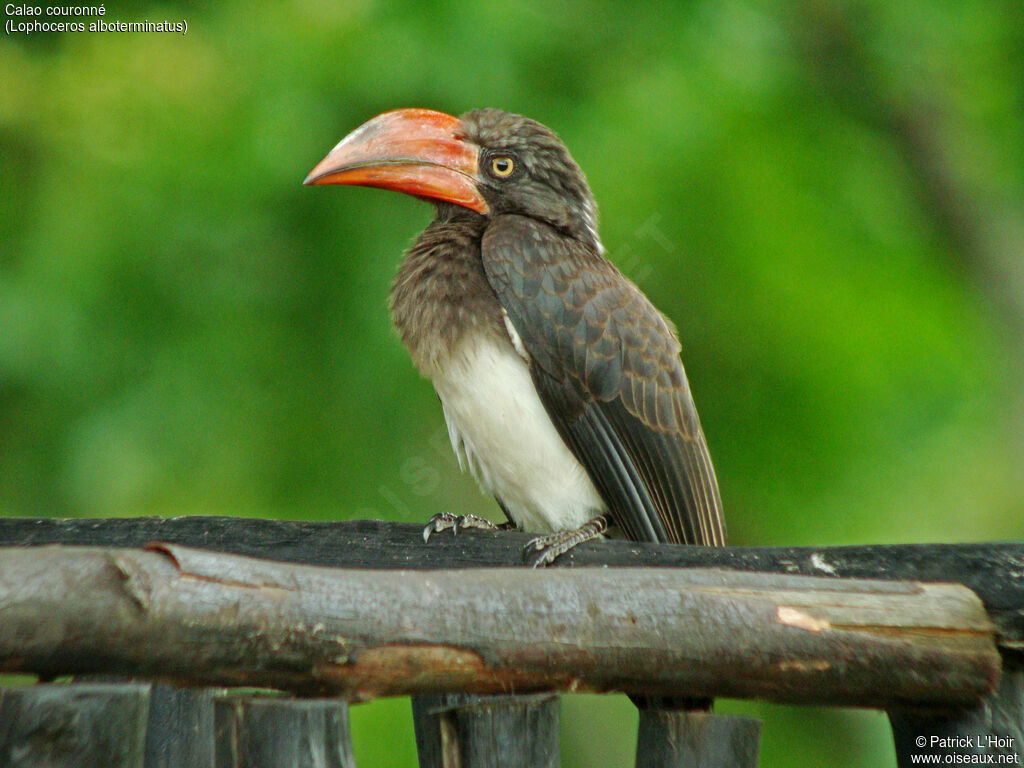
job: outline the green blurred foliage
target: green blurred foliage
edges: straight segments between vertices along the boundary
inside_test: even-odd
[[[228,0],[214,6],[114,4],[106,19],[187,19],[189,34],[40,34],[0,39],[0,514],[79,516],[218,514],[312,518],[375,517],[421,521],[443,508],[495,516],[496,509],[455,466],[433,392],[417,376],[389,327],[386,290],[402,250],[431,217],[428,205],[376,190],[301,187],[303,176],[341,136],[378,111],[423,105],[456,113],[483,105],[526,113],[557,129],[587,172],[599,202],[608,252],[678,325],[686,363],[718,471],[734,544],[821,544],[1021,538],[1024,313],[1012,287],[1024,285],[1024,50],[1018,1],[800,2],[566,3],[273,2],[259,6]],[[722,708],[766,717],[763,766],[893,764],[882,716],[725,702]],[[636,714],[622,697],[568,697],[563,710],[565,765],[631,766]],[[389,700],[354,709],[355,739],[364,766],[413,765],[407,702]]]

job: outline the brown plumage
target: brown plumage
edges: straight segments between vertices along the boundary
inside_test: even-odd
[[[725,537],[720,498],[710,457],[679,355],[681,349],[673,328],[636,286],[604,258],[597,232],[596,208],[584,176],[558,137],[549,129],[527,118],[491,109],[470,112],[458,119],[425,110],[402,110],[377,117],[346,138],[310,173],[309,183],[354,183],[399,190],[435,201],[439,215],[408,252],[392,289],[393,321],[419,369],[433,381],[444,406],[455,450],[518,526],[545,531],[573,528],[602,513],[630,540],[724,545]]]

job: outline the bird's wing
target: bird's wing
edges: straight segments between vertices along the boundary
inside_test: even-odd
[[[483,238],[482,257],[485,273],[530,358],[532,376],[548,415],[607,503],[612,520],[632,540],[715,545],[725,545],[725,535],[719,493],[709,454],[679,355],[680,346],[672,327],[632,282],[584,244],[528,217],[505,215],[494,218]]]

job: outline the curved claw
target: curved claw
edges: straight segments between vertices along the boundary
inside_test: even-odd
[[[438,533],[449,529],[453,530],[453,536],[457,534],[459,530],[473,529],[493,531],[501,530],[501,526],[495,524],[475,514],[470,514],[457,516],[449,512],[442,512],[433,516],[424,528],[423,535],[425,543],[429,541],[430,536],[434,533]]]
[[[544,548],[543,544],[537,543],[533,548],[541,553],[533,557],[530,567],[534,569],[544,567],[553,563],[564,552],[558,551],[557,547]],[[529,550],[531,544],[534,544],[535,539],[527,544],[527,550]],[[525,559],[529,562],[530,558],[527,556]]]
[[[441,512],[430,518],[423,531],[423,538],[425,543],[428,543],[432,534],[441,532],[450,528],[457,529],[458,519],[455,515],[449,512]]]
[[[559,557],[582,543],[596,538],[600,538],[608,526],[607,518],[602,515],[587,522],[575,529],[560,531],[531,539],[524,548],[524,559],[529,560],[533,557],[531,568],[537,568],[551,564]],[[537,552],[541,553],[534,556]]]

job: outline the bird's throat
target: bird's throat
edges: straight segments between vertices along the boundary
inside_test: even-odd
[[[468,334],[498,339],[507,336],[499,303],[485,276],[480,256],[480,243],[487,219],[474,213],[448,206],[439,209],[439,215],[422,234],[405,255],[392,286],[391,296],[392,320],[416,367],[427,377],[433,379],[445,370],[454,352]]]

